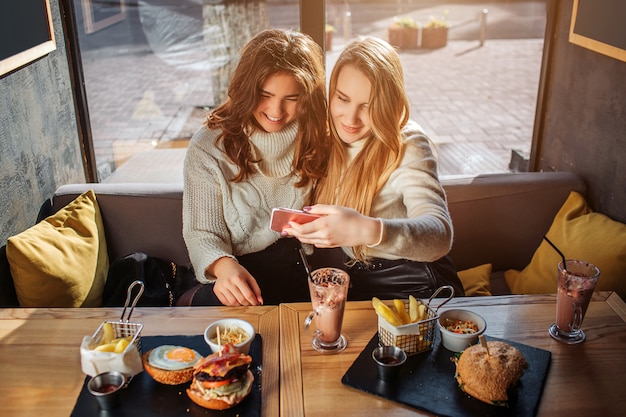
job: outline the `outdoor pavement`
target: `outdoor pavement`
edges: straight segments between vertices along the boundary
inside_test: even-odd
[[[467,1],[435,7],[417,7],[401,12],[425,24],[430,15],[441,15],[446,9],[450,28],[447,47],[434,50],[413,49],[399,51],[405,72],[406,89],[411,103],[411,117],[422,125],[437,147],[440,160],[439,175],[471,175],[481,173],[508,172],[513,150],[524,156],[529,153],[532,138],[543,45],[543,29],[545,25],[545,2],[517,2],[481,3]],[[160,182],[181,181],[186,141],[201,124],[205,114],[202,108],[212,104],[211,81],[196,71],[176,68],[166,64],[157,55],[130,50],[125,54],[108,54],[101,49],[83,52],[83,59],[94,144],[98,161],[114,161],[99,165],[101,178],[106,182]],[[353,4],[351,26],[340,26],[334,36],[332,50],[327,52],[327,68],[331,68],[344,44],[343,32],[347,27],[349,35],[366,34],[387,38],[386,29],[393,19],[393,13],[379,19],[358,17],[364,15]],[[480,41],[480,16],[483,9],[487,9],[487,31],[482,45]],[[327,11],[343,19],[345,8],[331,6]],[[126,68],[124,77],[119,76],[119,68]],[[368,14],[379,13],[369,5]],[[269,25],[280,26],[280,22],[273,22]]]

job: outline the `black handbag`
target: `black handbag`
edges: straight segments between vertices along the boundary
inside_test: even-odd
[[[141,252],[136,252],[115,260],[110,265],[104,290],[102,304],[106,307],[113,307],[124,306],[129,286],[136,280],[144,281],[144,291],[136,306],[154,307],[159,306],[175,306],[177,300],[183,293],[197,284],[193,272],[190,268],[182,267],[173,262],[160,259]]]

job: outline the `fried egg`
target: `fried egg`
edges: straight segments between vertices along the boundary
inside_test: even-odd
[[[179,370],[193,367],[202,357],[199,353],[192,349],[180,346],[168,345],[164,345],[154,348],[149,355],[149,364],[160,369],[171,370]]]

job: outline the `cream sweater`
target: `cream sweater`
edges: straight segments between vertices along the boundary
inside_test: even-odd
[[[269,229],[271,210],[275,207],[302,208],[310,193],[310,187],[296,188],[297,177],[291,174],[298,125],[294,122],[279,132],[271,133],[255,130],[250,137],[255,159],[262,159],[256,166],[258,171],[239,184],[228,180],[238,173],[237,168],[215,142],[220,130],[210,130],[205,126],[198,130],[192,138],[186,156],[184,168],[183,219],[183,234],[196,277],[201,282],[211,282],[216,278],[205,274],[206,268],[221,257],[234,257],[263,250],[278,240],[281,235]]]
[[[370,216],[382,219],[383,227],[383,235],[381,243],[368,249],[367,256],[389,259],[407,259],[424,262],[435,261],[448,253],[451,247],[453,235],[452,222],[448,212],[445,193],[438,179],[436,157],[433,152],[430,141],[417,123],[410,121],[402,131],[404,142],[404,154],[400,165],[392,174],[374,200]],[[367,139],[346,145],[350,161],[361,151]],[[353,256],[350,248],[344,248],[348,255]]]

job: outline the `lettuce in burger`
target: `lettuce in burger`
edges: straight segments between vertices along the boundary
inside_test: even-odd
[[[200,360],[194,367],[194,372],[191,386],[186,390],[190,399],[197,404],[207,409],[220,410],[230,408],[240,403],[250,393],[254,379],[253,375],[249,368],[252,361],[251,356],[240,353],[232,344],[225,344],[221,353],[214,353]]]

